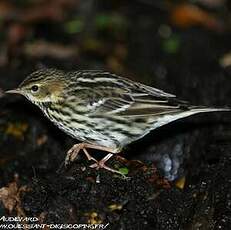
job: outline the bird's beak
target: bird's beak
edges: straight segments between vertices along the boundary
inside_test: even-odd
[[[19,89],[11,89],[13,90],[9,90],[4,93],[6,93],[9,94],[7,93],[12,94],[21,94],[21,90]]]

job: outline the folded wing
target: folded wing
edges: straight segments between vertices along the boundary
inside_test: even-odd
[[[173,113],[188,109],[188,105],[186,102],[180,101],[176,99],[175,95],[170,94],[158,89],[123,78],[113,74],[97,72],[92,72],[86,73],[85,71],[84,76],[79,77],[79,85],[84,89],[88,88],[88,92],[85,91],[84,96],[85,104],[86,102],[89,109],[90,115],[112,115],[125,117],[136,116],[142,117],[149,116],[154,116],[162,114]]]

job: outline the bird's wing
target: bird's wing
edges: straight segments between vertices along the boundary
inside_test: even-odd
[[[92,75],[89,76],[89,71],[88,73],[84,72],[85,75],[78,78],[78,85],[79,89],[85,89],[84,97],[84,101],[89,109],[89,115],[118,115],[124,117],[136,116],[143,117],[150,115],[156,115],[169,113],[173,113],[183,109],[187,109],[187,103],[177,100],[174,95],[166,93],[164,91],[117,76],[112,74],[104,73],[90,72]]]

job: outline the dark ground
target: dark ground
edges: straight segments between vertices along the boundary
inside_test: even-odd
[[[0,216],[35,216],[40,218],[40,223],[109,223],[109,229],[231,229],[231,117],[230,113],[205,114],[182,120],[161,128],[135,143],[127,147],[121,155],[130,160],[115,157],[110,163],[115,168],[128,170],[129,180],[102,170],[96,171],[88,167],[89,163],[83,158],[72,164],[68,169],[60,168],[66,152],[76,141],[70,138],[51,124],[38,109],[23,98],[15,96],[3,96],[0,100],[1,109],[0,114],[0,197],[1,201]],[[199,5],[206,12],[212,13],[222,22],[219,28],[200,23],[182,28],[176,25],[169,18],[169,8],[158,4],[153,5],[148,1],[136,1],[132,4],[114,2],[91,5],[92,1],[85,1],[90,4],[87,8],[79,3],[77,10],[66,9],[71,15],[58,22],[54,20],[49,23],[42,20],[28,23],[5,19],[1,25],[2,31],[6,33],[1,39],[2,46],[6,45],[7,49],[0,68],[0,88],[5,89],[14,88],[29,73],[41,64],[66,70],[88,68],[107,69],[160,88],[196,105],[221,106],[231,106],[231,74],[229,66],[221,66],[220,60],[231,49],[229,23],[229,4],[211,10]],[[77,47],[78,55],[59,59],[47,54],[36,57],[25,54],[23,45],[41,40]],[[76,14],[89,17],[81,17],[87,28],[79,33],[67,33],[63,25],[73,19]],[[27,31],[16,45],[9,42],[11,27],[18,23]],[[94,27],[95,19],[99,21],[100,28]]]

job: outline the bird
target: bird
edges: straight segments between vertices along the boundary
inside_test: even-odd
[[[71,71],[67,72],[53,68],[44,68],[35,71],[28,75],[22,83],[16,88],[5,92],[8,93],[14,93],[22,95],[41,109],[45,116],[59,128],[72,137],[80,142],[72,147],[67,153],[65,160],[66,166],[76,159],[81,149],[89,161],[93,161],[90,167],[98,169],[102,168],[112,172],[122,174],[119,170],[115,170],[105,164],[112,156],[121,152],[124,147],[137,140],[142,138],[150,132],[160,127],[168,124],[172,122],[198,113],[222,111],[229,111],[229,108],[213,108],[202,106],[195,106],[191,105],[187,102],[177,99],[175,95],[167,93],[162,90],[128,79],[106,71],[94,70],[85,70]],[[89,153],[89,149],[95,149],[108,153],[101,160],[97,160]]]

